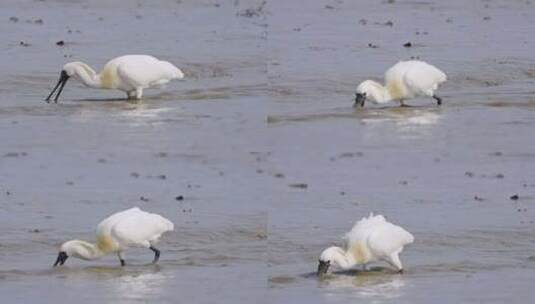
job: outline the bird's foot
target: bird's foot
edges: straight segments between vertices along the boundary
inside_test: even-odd
[[[125,260],[124,259],[120,259],[121,267],[124,267],[125,265]]]
[[[405,273],[404,272],[404,271],[405,270],[401,269],[396,273],[401,274]]]
[[[150,246],[149,249],[151,249],[154,253],[155,255],[152,263],[155,264],[158,262],[160,255],[160,251],[154,247],[152,246]]]
[[[437,105],[440,106],[442,103],[442,99],[439,97],[435,95],[433,95],[433,98],[437,101]]]

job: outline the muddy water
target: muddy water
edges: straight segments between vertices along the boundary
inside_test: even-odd
[[[268,42],[270,53],[269,79],[272,86],[268,127],[277,144],[271,156],[272,166],[286,177],[279,180],[276,200],[270,205],[268,235],[270,275],[269,285],[271,302],[390,303],[520,303],[533,301],[535,293],[530,286],[535,274],[534,192],[533,91],[533,41],[530,37],[535,29],[535,6],[518,1],[457,1],[438,2],[396,1],[392,4],[379,1],[333,1],[306,5],[278,1],[273,3]],[[319,252],[328,245],[341,244],[341,238],[357,219],[372,211],[381,213],[415,234],[416,242],[401,254],[407,273],[397,276],[380,263],[370,272],[335,273],[321,282],[311,277]],[[446,71],[450,79],[441,91],[446,104],[439,109],[426,99],[411,101],[412,108],[372,107],[356,110],[351,108],[351,96],[356,80],[381,77],[382,72],[397,60],[412,57],[432,62]],[[307,183],[306,190],[287,187],[291,183]],[[508,197],[518,193],[521,199],[512,202]],[[413,47],[402,47],[410,41]]]
[[[532,34],[535,29],[535,5],[522,1],[387,1],[226,1],[162,1],[151,5],[140,2],[127,6],[121,1],[4,1],[0,6],[2,30],[0,92],[0,294],[6,303],[76,301],[82,303],[180,302],[193,303],[294,303],[353,302],[388,303],[526,303],[535,297],[531,287],[535,274],[534,210],[535,194],[533,123],[535,70]],[[125,255],[130,266],[120,270],[113,255],[91,263],[70,259],[65,268],[51,269],[59,243],[72,238],[93,240],[93,226],[107,214],[135,205],[164,215],[175,223],[176,233],[167,234],[161,241],[162,258],[157,266],[150,265],[151,251],[131,250]],[[170,84],[164,91],[148,90],[142,103],[127,103],[120,92],[89,90],[69,81],[60,104],[50,106],[42,101],[56,80],[63,62],[82,59],[98,69],[111,57],[127,53],[149,53],[175,63],[185,71],[187,80]],[[413,232],[417,241],[401,254],[407,273],[398,276],[379,263],[370,271],[336,272],[321,281],[312,276],[320,250],[339,241],[354,221],[374,210]],[[450,79],[441,91],[445,106],[438,108],[428,100],[413,100],[411,108],[372,106],[355,111],[350,104],[356,82],[369,77],[380,79],[382,72],[396,60],[417,57],[442,67]]]
[[[265,43],[261,17],[248,18],[236,15],[252,6],[248,3],[216,6],[212,3],[162,1],[158,4],[125,6],[124,1],[5,1],[0,4],[3,39],[1,51],[3,71],[0,81],[0,169],[0,294],[4,303],[55,303],[70,300],[82,303],[129,303],[133,302],[176,303],[251,302],[266,292],[266,239],[268,190],[261,186],[263,176],[256,172],[258,154],[266,150],[262,137],[265,132],[265,61],[262,47]],[[162,255],[158,266],[150,265],[151,253],[147,250],[131,250],[125,258],[130,267],[119,269],[116,256],[110,256],[94,262],[69,259],[63,269],[51,269],[59,243],[74,238],[93,240],[95,224],[110,213],[136,205],[165,216],[175,223],[176,231],[165,236],[159,245]],[[84,60],[99,70],[108,59],[126,53],[149,53],[176,63],[187,74],[186,81],[172,83],[164,90],[146,90],[143,103],[126,103],[121,92],[90,90],[69,81],[59,104],[46,104],[43,100],[56,80],[65,61]],[[63,47],[55,45],[60,39],[66,43]],[[11,16],[19,18],[18,22],[8,21]],[[19,45],[20,41],[30,44],[26,47]]]

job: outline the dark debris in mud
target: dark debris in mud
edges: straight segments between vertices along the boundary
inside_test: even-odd
[[[168,155],[168,153],[164,152],[160,152],[156,154],[156,157],[163,158],[167,157]]]
[[[262,1],[262,2],[259,6],[242,10],[237,13],[238,16],[243,17],[249,18],[258,17],[262,16],[264,13],[264,8],[267,2],[268,1]]]
[[[292,188],[306,189],[308,188],[308,184],[304,183],[295,183],[287,185]]]
[[[28,155],[27,152],[8,152],[6,153],[2,156],[7,158],[14,157],[12,158],[16,157],[24,157]]]
[[[514,200],[515,201],[519,199],[520,198],[518,194],[513,194],[515,195],[510,196],[510,200]]]

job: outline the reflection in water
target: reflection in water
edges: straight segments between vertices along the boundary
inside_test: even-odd
[[[142,125],[149,123],[155,123],[162,122],[169,113],[182,110],[178,107],[162,107],[158,108],[153,105],[142,103],[119,102],[101,103],[96,103],[88,102],[83,104],[78,105],[75,110],[70,116],[70,119],[77,122],[91,122],[95,120],[102,119],[118,118],[120,122],[125,122],[133,126]]]
[[[140,105],[138,106],[133,108],[126,111],[120,112],[119,114],[124,117],[135,118],[156,118],[160,117],[163,113],[166,113],[177,110],[177,108],[172,108],[168,107],[164,108],[148,108],[147,105]]]
[[[440,109],[435,107],[426,107],[412,106],[410,107],[397,107],[375,108],[358,108],[353,111],[351,111],[346,108],[332,110],[324,113],[311,113],[296,115],[269,115],[267,118],[267,123],[302,122],[317,121],[336,118],[360,119],[364,123],[368,124],[371,123],[394,122],[400,126],[433,125],[438,123],[440,116]]]
[[[402,275],[371,271],[372,272],[361,272],[357,274],[353,273],[333,274],[321,281],[320,286],[327,289],[327,295],[331,296],[335,296],[339,293],[343,294],[345,297],[349,295],[356,298],[392,299],[401,297],[403,294],[405,283],[403,275]],[[348,289],[350,289],[351,293],[348,293]]]
[[[116,303],[116,299],[120,299],[126,302],[130,302],[133,300],[140,300],[157,299],[164,294],[163,290],[165,289],[166,281],[170,279],[160,272],[160,267],[157,265],[151,265],[152,271],[144,267],[138,271],[126,273],[110,281],[111,292],[115,293],[116,296],[110,298],[115,299],[111,302]]]
[[[363,112],[360,116],[363,122],[368,123],[391,121],[396,123],[399,126],[405,127],[423,125],[433,125],[439,122],[440,116],[437,108],[417,107],[411,107],[405,108],[398,107],[392,108],[378,110],[374,110]]]

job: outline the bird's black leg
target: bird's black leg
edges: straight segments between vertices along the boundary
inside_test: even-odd
[[[122,256],[122,254],[120,251],[117,253],[121,264],[121,266],[125,266],[125,261]]]
[[[160,251],[154,247],[152,246],[150,246],[149,249],[151,249],[154,253],[155,254],[153,262],[154,264],[158,262],[160,255]]]
[[[436,95],[431,96],[437,101],[437,105],[439,105],[439,107],[442,103],[442,99]]]

